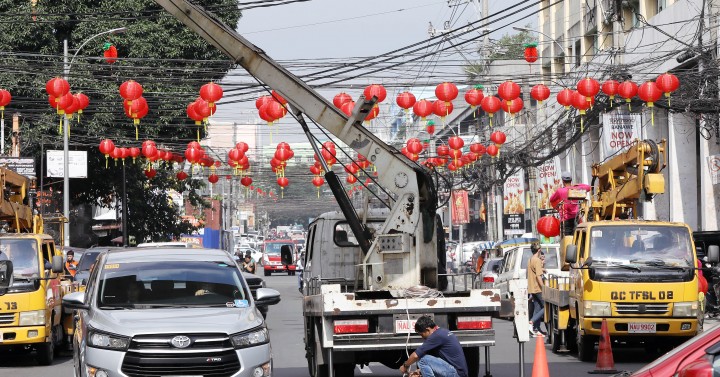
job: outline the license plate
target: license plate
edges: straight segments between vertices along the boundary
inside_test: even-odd
[[[409,320],[405,319],[406,320],[395,320],[395,333],[400,333],[404,334],[411,333],[415,333],[415,331],[414,327],[417,320],[413,319]]]
[[[629,323],[628,326],[628,333],[656,333],[656,323]]]

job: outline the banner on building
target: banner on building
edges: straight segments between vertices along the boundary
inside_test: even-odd
[[[641,126],[641,115],[638,113],[622,113],[618,111],[603,114],[603,149],[606,156],[610,156],[632,145],[635,140],[641,138],[640,132]]]
[[[452,224],[457,225],[469,223],[469,216],[468,195],[467,191],[462,190],[452,191],[451,201],[452,209]]]
[[[550,198],[558,188],[562,187],[561,174],[560,158],[556,156],[546,161],[537,168],[536,181],[536,185],[538,193],[538,208],[540,216],[556,213],[556,211],[550,204]]]
[[[720,155],[711,155],[707,157],[707,159],[709,172],[711,177],[711,181],[713,185],[720,184]]]
[[[525,226],[524,222],[526,202],[525,200],[524,179],[523,170],[519,171],[508,177],[503,186],[503,227],[505,235],[513,235],[525,233]]]

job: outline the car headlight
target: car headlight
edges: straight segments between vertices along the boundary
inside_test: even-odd
[[[231,337],[231,341],[233,345],[236,349],[250,347],[268,343],[269,341],[269,337],[268,332],[266,328],[259,328],[261,329],[254,330],[250,332],[232,335]]]
[[[92,329],[88,331],[87,343],[90,347],[107,349],[116,350],[125,350],[129,347],[130,339],[127,337],[105,333]]]
[[[589,317],[607,317],[611,316],[611,306],[610,302],[590,301],[584,301],[584,316]]]
[[[20,312],[19,319],[19,326],[32,326],[45,325],[45,310],[38,310],[32,311]]]
[[[699,306],[697,301],[692,301],[690,302],[677,302],[673,304],[673,317],[696,317],[698,314],[698,310]]]

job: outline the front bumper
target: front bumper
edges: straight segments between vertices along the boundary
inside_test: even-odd
[[[624,317],[620,318],[614,317],[610,318],[590,318],[587,317],[583,319],[582,327],[585,335],[601,335],[601,327],[603,319],[607,321],[609,333],[611,337],[653,337],[657,336],[664,337],[691,337],[696,335],[698,331],[696,318],[675,318],[669,317],[647,318],[640,318]],[[656,323],[656,333],[629,333],[628,328],[630,323]]]
[[[265,271],[280,272],[285,272],[288,270],[293,271],[297,270],[295,265],[287,266],[288,267],[281,265],[271,265],[265,264],[263,267]]]
[[[41,343],[46,342],[47,331],[45,326],[26,326],[22,327],[6,327],[0,328],[0,346],[24,345],[27,344]]]
[[[171,367],[175,369],[165,371],[157,369],[159,364],[166,364],[162,358],[147,359],[140,364],[136,363],[133,369],[137,372],[132,374],[126,373],[129,369],[127,364],[123,365],[124,360],[138,357],[131,351],[125,352],[94,348],[85,346],[85,352],[81,357],[80,364],[81,376],[87,377],[87,366],[105,370],[109,377],[117,377],[138,376],[151,374],[158,375],[188,374],[187,367],[182,364],[182,359],[177,359],[177,353],[173,353],[175,364]],[[234,377],[252,377],[255,369],[268,363],[272,364],[271,344],[266,344],[258,346],[234,350],[240,365],[234,372],[228,369],[228,375]],[[202,358],[206,360],[208,370],[218,363],[224,362],[211,354],[203,353],[204,356],[187,354],[187,358]],[[205,374],[201,371],[198,375]],[[151,373],[150,367],[154,368]]]

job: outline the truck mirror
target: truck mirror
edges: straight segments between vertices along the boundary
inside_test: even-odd
[[[568,263],[576,263],[577,261],[577,249],[576,245],[567,245],[566,247],[565,262]]]
[[[63,271],[63,260],[62,256],[53,256],[52,259],[52,272],[57,273],[62,273]]]
[[[13,271],[13,265],[11,261],[7,260],[0,260],[0,294],[4,294],[9,287],[12,283]]]
[[[283,245],[282,244],[280,254],[281,252],[281,261],[282,265],[287,266],[292,265],[293,263],[293,255],[291,247],[288,245]]]
[[[719,263],[720,261],[720,247],[717,245],[709,245],[708,248],[707,256],[709,264],[710,263]]]

